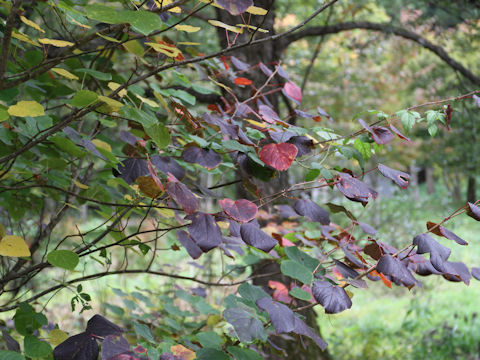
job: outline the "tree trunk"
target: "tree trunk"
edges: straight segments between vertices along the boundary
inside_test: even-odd
[[[432,194],[435,193],[435,182],[434,178],[433,169],[432,167],[427,167],[426,170],[426,182],[427,192],[428,194]]]
[[[473,203],[477,200],[476,195],[476,180],[474,176],[472,175],[471,174],[468,178],[467,191],[467,201]]]
[[[271,340],[275,345],[285,350],[287,355],[268,354],[264,359],[271,360],[281,359],[310,360],[326,360],[330,358],[327,352],[322,352],[311,339],[303,337],[304,347],[293,339],[288,339],[278,336]],[[252,66],[257,65],[260,61],[272,70],[281,58],[283,48],[279,47],[279,43],[271,41],[260,45],[247,47],[231,54]],[[270,9],[266,17],[260,16],[243,17],[252,25],[267,30],[268,34],[260,32],[255,32],[255,39],[274,34],[275,11],[274,6],[275,0],[256,0],[255,5],[264,9]],[[279,172],[276,177],[267,183],[256,184],[263,195],[271,195],[285,189],[290,184],[286,173]],[[222,10],[217,10],[217,20],[230,25],[243,24],[244,20],[239,16],[233,16]],[[280,267],[278,263],[262,262],[253,269],[253,273],[280,272]],[[245,74],[254,84],[257,89],[264,84],[267,78],[262,72],[257,70]],[[268,280],[276,280],[288,285],[290,280],[281,274],[270,278],[257,278],[254,284],[261,286],[268,291]],[[313,309],[308,309],[302,314],[305,318],[306,323],[319,333],[319,329],[316,320],[316,314]],[[224,49],[234,42],[235,36],[231,36],[227,39],[225,29],[218,28],[219,45]],[[235,94],[240,101],[247,99],[253,95],[249,87],[240,88],[236,85]],[[279,112],[279,93],[275,93],[266,97],[275,111]],[[249,40],[253,32],[244,30],[243,34],[239,34],[235,41],[238,45]],[[245,195],[245,191],[240,183],[236,194]]]

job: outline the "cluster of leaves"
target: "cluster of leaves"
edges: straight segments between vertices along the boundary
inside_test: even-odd
[[[365,206],[379,195],[363,181],[366,163],[381,146],[398,138],[409,141],[393,124],[399,117],[407,133],[422,117],[409,109],[391,116],[375,111],[379,121],[371,124],[359,119],[362,130],[357,134],[341,137],[331,129],[317,124],[330,117],[320,106],[315,110],[302,108],[302,92],[280,64],[248,64],[234,56],[225,56],[223,52],[206,56],[195,48],[188,35],[201,29],[184,23],[189,17],[172,1],[147,1],[127,9],[117,3],[101,4],[85,1],[74,3],[67,1],[38,3],[36,9],[46,16],[58,16],[70,36],[66,39],[44,38],[45,19],[42,27],[20,12],[22,1],[12,2],[4,33],[5,70],[0,67],[1,174],[2,212],[12,225],[1,229],[0,246],[2,266],[1,294],[11,295],[0,311],[15,310],[15,331],[23,337],[23,353],[26,357],[88,360],[97,358],[101,350],[102,359],[230,359],[257,359],[274,345],[268,337],[285,333],[309,338],[323,350],[327,345],[298,313],[301,309],[321,305],[327,314],[336,314],[353,306],[347,286],[367,288],[366,279],[410,288],[419,283],[414,275],[440,275],[450,281],[469,283],[471,271],[462,263],[449,261],[450,250],[435,240],[429,233],[466,245],[464,241],[442,225],[450,218],[463,212],[480,221],[479,203],[468,204],[440,223],[427,223],[427,232],[417,236],[404,249],[397,249],[375,238],[376,230],[358,220],[348,209],[333,203],[326,204],[328,211],[307,197],[310,188],[330,188],[350,200]],[[55,341],[42,341],[39,332],[48,330],[47,318],[28,304],[44,295],[89,278],[130,272],[158,274],[215,286],[239,286],[237,292],[224,298],[225,308],[221,314],[201,297],[181,289],[174,296],[189,302],[198,313],[209,316],[205,323],[178,321],[192,316],[189,312],[174,306],[174,297],[162,296],[161,309],[171,316],[164,318],[147,313],[132,324],[131,330],[143,341],[133,349],[122,335],[126,331],[97,314],[89,321],[84,332],[68,338],[54,328]],[[263,260],[278,264],[289,283],[270,280],[271,294],[245,280],[222,284],[222,278],[236,279],[234,274],[223,274],[218,283],[151,270],[156,264],[157,242],[163,235],[176,230],[176,240],[194,260],[211,251],[218,251],[236,262],[245,254],[252,259],[250,265]],[[66,270],[65,275],[90,260],[97,261],[104,270],[45,289],[22,303],[14,295],[41,271]],[[76,212],[83,205],[104,220],[98,229],[68,234],[51,245],[52,232],[68,211]],[[266,195],[265,186],[297,163],[309,168],[305,181]],[[201,6],[215,5],[235,16],[248,11],[253,16],[265,16],[266,11],[245,0],[223,0]],[[409,175],[379,163],[374,169],[403,189],[408,187]],[[425,114],[431,135],[440,121],[448,127],[452,108],[448,106],[444,112],[432,111]],[[318,158],[334,154],[358,161],[348,168],[323,166]],[[293,113],[281,117],[268,95],[283,94],[294,106]],[[210,24],[232,33],[261,32],[259,28],[210,20]],[[36,232],[18,236],[29,219],[31,207],[42,209]],[[7,347],[0,355],[22,360],[21,347],[5,330]],[[232,199],[213,190],[240,183],[248,198]],[[82,311],[90,308],[91,297],[78,285],[71,305],[82,304]],[[352,224],[345,229],[330,220],[330,213],[344,213]],[[204,110],[196,104],[201,95],[213,95],[218,99]],[[204,325],[213,327],[222,321],[231,325],[225,332],[203,331]],[[127,268],[133,254],[148,264],[142,269]],[[111,270],[112,258],[122,253],[126,260],[115,270]],[[207,173],[219,183],[208,188],[201,180]],[[312,127],[293,125],[289,118],[304,118]],[[188,332],[177,344],[164,340]],[[353,231],[358,225],[367,237],[355,237]],[[146,218],[153,218],[154,230],[143,225]],[[245,99],[236,95],[237,89],[248,90]],[[178,70],[189,63],[198,65],[183,72]],[[7,62],[9,46],[17,50]],[[294,222],[298,227],[293,232],[285,222]],[[479,279],[479,268],[472,268],[472,275]],[[44,219],[44,211],[52,211],[49,221]],[[46,197],[56,204],[50,210]],[[153,239],[143,240],[143,234],[153,235]]]

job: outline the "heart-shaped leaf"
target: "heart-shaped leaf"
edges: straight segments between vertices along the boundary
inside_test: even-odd
[[[294,208],[296,212],[300,215],[305,216],[311,220],[311,221],[318,222],[324,225],[328,225],[330,222],[329,213],[314,202],[309,199],[299,199],[295,204]]]
[[[195,163],[210,170],[216,168],[220,164],[222,159],[220,155],[214,151],[210,149],[203,149],[199,147],[195,146],[190,146],[185,149],[182,153],[182,159],[187,162],[191,163]]]
[[[201,248],[203,252],[207,252],[212,249],[218,246],[222,241],[222,235],[220,229],[214,219],[210,214],[200,213],[202,212],[197,212],[193,214],[187,216],[184,218],[193,222],[188,226],[188,230],[191,236],[197,245]]]
[[[280,143],[278,144],[269,144],[263,147],[259,154],[260,159],[266,164],[277,170],[281,171],[286,170],[290,167],[298,152],[297,146],[287,143]]]
[[[255,218],[258,212],[258,207],[252,202],[245,199],[241,199],[234,201],[230,199],[226,198],[227,199],[220,200],[219,204],[225,213],[232,218],[240,222],[246,222],[250,221]]]
[[[277,243],[275,239],[269,236],[252,223],[243,223],[240,228],[240,232],[242,240],[247,244],[268,253],[274,248]]]
[[[167,193],[180,205],[187,214],[193,214],[198,208],[198,200],[196,196],[189,190],[187,186],[186,186],[180,182],[176,181],[171,181],[167,183],[166,188]]]
[[[316,301],[320,303],[324,307],[326,314],[335,314],[343,311],[352,307],[352,303],[349,297],[345,291],[342,287],[336,286],[326,281],[317,281],[313,283],[312,291],[313,295]]]

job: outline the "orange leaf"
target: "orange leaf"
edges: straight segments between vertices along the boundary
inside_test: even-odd
[[[246,78],[242,77],[238,77],[234,79],[235,84],[240,85],[248,85],[252,84],[252,81]]]

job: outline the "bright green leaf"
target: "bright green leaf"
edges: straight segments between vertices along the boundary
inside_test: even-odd
[[[282,274],[286,275],[292,278],[300,281],[305,284],[310,285],[313,280],[313,274],[309,269],[297,262],[292,260],[284,260],[281,264],[281,270]]]
[[[51,265],[69,270],[74,270],[77,265],[78,265],[79,261],[79,256],[75,252],[67,250],[55,250],[50,252],[47,256],[47,260]]]
[[[87,90],[79,90],[72,99],[72,105],[78,107],[85,107],[93,104],[94,103],[98,100],[98,96],[95,92]]]

